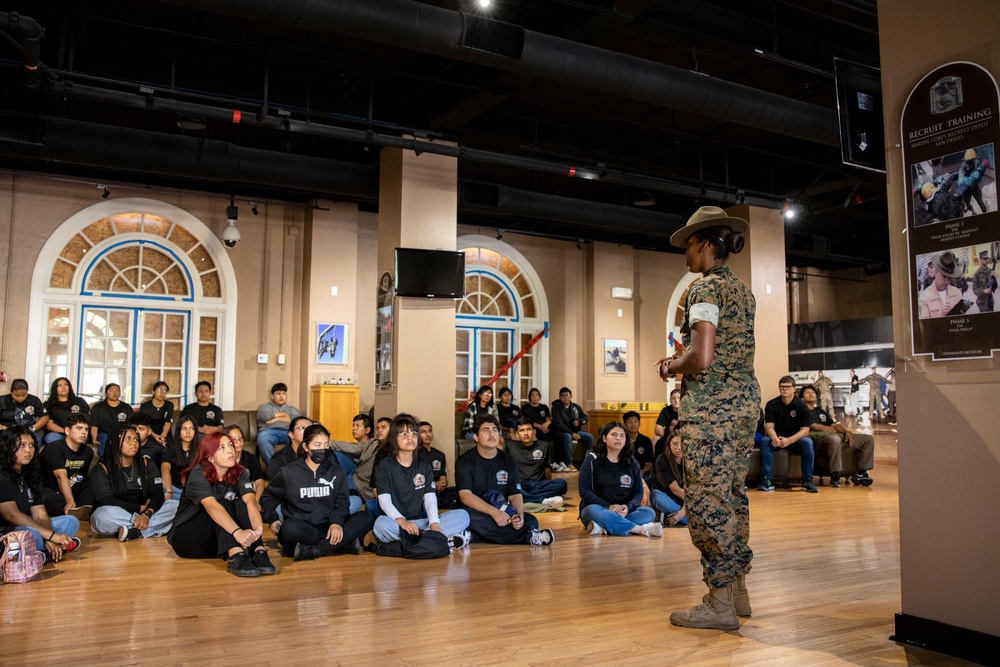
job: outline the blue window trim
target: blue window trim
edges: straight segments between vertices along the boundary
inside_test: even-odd
[[[147,313],[180,314],[185,316],[186,322],[185,340],[183,341],[184,349],[181,371],[181,396],[187,396],[187,392],[189,359],[191,351],[191,336],[193,311],[187,310],[174,310],[167,308],[143,308],[120,306],[104,304],[81,304],[78,343],[78,359],[75,388],[81,388],[83,367],[85,365],[84,332],[87,310],[101,310],[125,312],[129,312],[131,316],[130,350],[132,351],[132,359],[129,371],[132,389],[129,396],[122,399],[130,405],[139,405],[138,397],[142,394],[139,384],[141,380],[136,374],[138,364],[136,351],[138,346],[139,336],[138,318],[140,313]]]
[[[496,280],[503,288],[510,298],[515,310],[515,314],[513,318],[498,317],[494,316],[456,316],[458,317],[489,320],[493,320],[515,322],[519,322],[521,317],[520,310],[520,300],[506,280],[500,278],[498,274],[489,271],[478,269],[466,270],[466,276],[473,275],[486,275]]]
[[[512,347],[513,348],[515,336],[517,332],[516,328],[496,327],[481,327],[459,326],[456,328],[470,331],[471,348],[469,352],[471,357],[470,362],[470,374],[469,381],[476,385],[475,390],[479,388],[478,382],[479,374],[478,370],[479,364],[479,338],[478,336],[480,331],[496,331],[508,333],[508,361],[513,355]],[[506,373],[509,387],[513,382],[514,365]]]
[[[133,239],[119,242],[111,245],[90,260],[86,266],[82,278],[80,296],[95,296],[105,298],[122,298],[177,302],[194,302],[194,283],[191,273],[179,255],[171,249],[157,242],[145,239]],[[136,294],[132,293],[128,294],[113,292],[92,292],[85,289],[91,272],[98,262],[113,251],[131,245],[141,246],[149,245],[163,251],[174,259],[185,275],[189,295],[185,297],[173,296],[157,296]]]

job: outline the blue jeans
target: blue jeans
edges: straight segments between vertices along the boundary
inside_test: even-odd
[[[358,491],[354,479],[357,467],[355,461],[342,452],[337,451],[334,452],[339,466],[344,469],[348,482],[349,491],[350,490]]]
[[[597,504],[591,504],[582,509],[580,515],[584,523],[593,522],[605,529],[610,535],[619,536],[628,536],[634,527],[643,525],[654,521],[655,513],[651,507],[640,507],[623,517],[616,513]]]
[[[132,527],[137,515],[116,506],[100,506],[93,511],[90,518],[91,528],[97,535],[117,535],[119,527]],[[148,528],[140,532],[144,538],[159,537],[168,533],[179,505],[179,500],[165,500],[163,504],[149,519]]]
[[[566,494],[568,489],[565,479],[551,479],[549,480],[527,481],[520,481],[521,492],[524,502],[540,503],[543,500],[555,496],[561,496]]]
[[[573,464],[573,460],[572,445],[573,441],[572,434],[568,433],[556,433],[562,440],[564,456],[564,462],[568,464]],[[594,438],[590,433],[583,431],[576,432],[580,437],[580,441],[584,446],[585,450],[585,454],[592,449],[594,442]]]
[[[651,492],[650,499],[650,503],[653,509],[666,515],[671,514],[680,510],[682,506],[675,501],[672,497],[662,491],[653,489]],[[687,525],[687,519],[685,515],[678,523],[682,525]]]
[[[363,508],[363,502],[360,496],[354,495],[353,494],[349,496],[349,513],[353,514],[357,512]]]
[[[286,428],[270,428],[258,431],[256,441],[257,451],[263,459],[265,464],[269,463],[274,454],[275,447],[280,444],[290,445],[290,440]]]
[[[78,519],[71,515],[63,515],[50,517],[50,524],[52,532],[64,534],[73,537],[79,531],[80,523]],[[25,530],[32,533],[37,551],[44,551],[44,545],[45,539],[37,529],[27,526],[20,526],[16,530]]]
[[[803,437],[786,449],[801,456],[801,475],[804,482],[812,479],[815,455],[812,438]],[[773,461],[775,449],[772,445],[771,437],[762,436],[760,446],[760,473],[762,479],[772,479]]]
[[[65,434],[50,431],[46,431],[43,440],[46,445],[59,440],[65,438]]]
[[[439,514],[441,530],[446,537],[462,533],[468,528],[470,519],[468,513],[464,510],[452,510]],[[379,542],[399,541],[400,537],[400,526],[395,520],[383,515],[376,519],[373,532]],[[427,518],[408,520],[423,530],[429,529],[430,524]]]
[[[377,518],[380,514],[380,508],[377,498],[373,498],[365,503],[365,510],[369,512],[373,517]]]
[[[103,455],[106,444],[109,434],[100,432],[97,434],[98,444],[98,457],[102,457]]]

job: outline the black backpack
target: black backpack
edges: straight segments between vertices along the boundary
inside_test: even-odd
[[[400,534],[400,540],[382,543],[378,543],[374,550],[375,554],[380,556],[395,557],[417,560],[434,559],[448,556],[450,552],[450,546],[448,538],[438,531],[431,530],[421,531],[417,537],[401,529]]]

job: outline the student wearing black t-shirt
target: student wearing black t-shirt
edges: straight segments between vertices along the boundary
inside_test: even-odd
[[[436,492],[439,509],[452,509],[458,501],[457,487],[448,485],[447,462],[446,455],[440,450],[432,446],[434,437],[433,426],[428,422],[422,420],[419,424],[419,429],[421,444],[421,454],[425,456],[430,460],[434,473],[434,487]],[[379,465],[380,461],[377,456],[375,466]]]
[[[92,483],[97,507],[90,517],[91,528],[98,535],[116,536],[121,543],[138,538],[160,537],[168,532],[178,507],[178,500],[164,500],[163,486],[159,471],[153,463],[139,455],[139,435],[133,426],[125,426],[113,432],[106,442],[106,449],[101,461],[94,469]]]
[[[24,426],[30,430],[40,446],[49,417],[44,405],[38,397],[29,393],[29,386],[26,380],[21,378],[12,380],[10,394],[0,396],[0,431],[15,426]]]
[[[497,407],[499,420],[504,430],[503,434],[505,439],[512,442],[517,440],[517,436],[516,432],[518,423],[522,416],[521,409],[516,405],[512,403],[513,396],[512,392],[507,386],[499,390],[499,396],[500,402]]]
[[[456,463],[456,480],[459,491],[459,500],[468,510],[473,540],[501,544],[531,544],[537,546],[549,545],[555,541],[554,532],[550,528],[539,530],[536,518],[523,512],[523,499],[519,484],[519,469],[507,452],[498,449],[500,437],[500,423],[494,415],[484,414],[476,418],[473,432],[476,448],[466,452]]]
[[[139,411],[150,415],[153,437],[162,445],[166,446],[170,437],[170,431],[172,426],[174,406],[172,402],[166,399],[170,387],[162,380],[156,382],[153,386],[151,399],[142,403],[139,407]]]
[[[413,416],[405,413],[397,415],[392,421],[389,430],[389,456],[381,461],[374,473],[379,504],[382,514],[375,521],[373,531],[379,542],[399,541],[401,530],[416,536],[422,531],[433,530],[443,533],[448,538],[454,548],[464,547],[469,541],[465,532],[469,525],[469,515],[463,510],[452,510],[439,515],[433,481],[433,469],[429,459],[418,455],[419,440],[419,423]]]
[[[541,392],[536,388],[530,388],[529,393],[529,402],[521,407],[523,416],[531,421],[535,427],[537,440],[548,442],[553,448],[550,466],[553,472],[570,472],[576,469],[572,465],[572,452],[561,446],[562,440],[561,436],[552,425],[551,413],[547,405],[541,402]],[[555,443],[560,443],[560,446],[555,446]]]
[[[654,458],[664,452],[666,443],[663,439],[675,429],[679,422],[679,413],[681,394],[680,389],[675,389],[670,392],[669,398],[669,402],[660,412],[657,418],[654,428],[655,437],[652,439],[654,450]]]
[[[236,462],[235,448],[228,437],[220,433],[211,433],[200,440],[192,467],[183,472],[184,491],[167,541],[180,558],[205,558],[220,557],[227,560],[227,572],[244,578],[276,573],[262,540],[263,525],[248,472]]]
[[[135,412],[130,419],[130,424],[135,427],[140,438],[140,448],[139,455],[150,460],[158,468],[161,466],[166,448],[154,436],[152,425],[152,419],[148,413],[139,412]]]
[[[42,488],[40,478],[40,464],[35,456],[36,444],[33,431],[25,426],[13,425],[0,432],[0,535],[13,529],[29,531],[33,536],[37,550],[46,554],[54,561],[59,561],[63,555],[78,548],[81,541],[74,536],[81,525],[75,516],[61,516],[49,517],[42,502]]]
[[[89,517],[93,502],[93,495],[90,487],[89,476],[90,470],[95,457],[93,450],[86,444],[89,433],[89,417],[81,412],[67,417],[67,425],[64,430],[64,438],[48,445],[43,449],[40,458],[43,470],[43,499],[49,515],[71,514],[84,521]]]
[[[328,430],[320,424],[312,424],[305,430],[299,459],[283,467],[266,490],[263,499],[265,520],[275,521],[277,515],[276,508],[281,505],[284,517],[278,539],[284,550],[293,553],[294,561],[307,560],[342,553],[360,554],[364,552],[362,544],[365,536],[373,527],[375,519],[369,512],[349,513],[349,493],[346,474],[330,451]]]
[[[197,431],[197,424],[194,418],[190,416],[183,416],[178,419],[175,428],[175,432],[167,447],[160,447],[162,459],[159,465],[164,492],[166,499],[180,500],[183,493],[183,472],[191,466],[198,448],[198,444],[201,436]],[[150,461],[155,463],[154,459],[150,457]]]
[[[225,433],[233,443],[236,450],[238,463],[249,471],[250,479],[254,486],[258,509],[262,511],[261,498],[265,488],[264,476],[258,456],[245,449],[245,438],[240,425],[233,424],[225,427]]]
[[[593,448],[582,463],[579,476],[579,490],[581,498],[580,518],[592,536],[608,534],[616,536],[641,535],[647,537],[662,537],[662,525],[652,519],[656,516],[653,509],[641,506],[643,490],[639,464],[634,458],[623,425],[619,422],[609,422],[601,427]]]
[[[684,476],[681,439],[680,434],[675,432],[670,435],[668,445],[668,450],[656,458],[654,466],[655,474],[652,484],[650,499],[650,504],[655,510],[664,514],[666,525],[687,525],[686,512],[683,506],[684,502]]]
[[[44,437],[44,445],[62,439],[70,416],[78,414],[89,416],[90,412],[90,407],[85,400],[76,395],[68,378],[60,377],[53,381],[45,406],[50,418],[46,425],[47,432]]]
[[[91,442],[98,443],[98,455],[102,457],[107,438],[112,432],[128,423],[134,411],[130,405],[121,401],[121,389],[119,385],[112,383],[105,386],[105,399],[94,404],[91,410]]]
[[[628,442],[632,447],[634,458],[639,462],[643,476],[652,471],[654,458],[652,441],[649,437],[639,432],[640,421],[641,417],[638,412],[628,411],[623,416],[622,422],[624,425]]]
[[[518,440],[504,450],[514,461],[518,468],[521,494],[524,502],[540,503],[557,507],[563,504],[563,496],[567,493],[568,487],[566,481],[561,478],[553,479],[549,464],[549,443],[536,441],[534,425],[526,418],[521,418],[516,431]]]
[[[760,469],[761,479],[757,489],[763,491],[774,491],[772,476],[774,450],[779,449],[786,449],[801,456],[802,489],[813,494],[819,492],[812,480],[814,461],[814,448],[812,439],[808,437],[811,422],[809,407],[795,395],[796,384],[793,377],[786,375],[779,379],[779,396],[767,402],[764,409],[765,433],[760,442]]]
[[[196,402],[187,404],[183,409],[181,414],[193,416],[198,424],[199,433],[203,435],[211,433],[222,433],[224,423],[224,414],[221,408],[210,401],[212,392],[212,385],[206,381],[199,381],[195,386]]]

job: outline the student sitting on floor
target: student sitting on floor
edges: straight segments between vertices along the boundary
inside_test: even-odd
[[[348,486],[345,472],[337,463],[329,447],[329,433],[321,424],[312,424],[305,430],[299,458],[291,464],[284,466],[265,491],[263,498],[265,520],[277,521],[277,507],[281,505],[283,518],[278,539],[284,551],[293,553],[294,561],[305,560],[342,553],[362,554],[364,537],[372,529],[375,520],[369,512],[349,513]]]
[[[75,535],[81,524],[76,517],[68,515],[49,518],[42,500],[42,488],[40,478],[40,465],[36,457],[36,440],[30,427],[14,425],[0,431],[0,535],[15,530],[27,530],[32,534],[37,551],[44,553],[53,561],[60,561],[64,554],[76,550],[80,545],[80,540]]]
[[[166,499],[180,500],[183,489],[183,472],[189,468],[193,462],[198,446],[200,435],[197,430],[197,423],[194,417],[187,415],[179,418],[175,427],[173,437],[163,452],[162,462],[160,466],[162,482]]]
[[[309,417],[300,416],[292,419],[288,427],[289,445],[278,450],[267,465],[266,476],[268,483],[274,479],[283,466],[287,465],[297,460],[302,443],[302,437],[306,428],[314,423]]]
[[[448,485],[447,462],[444,452],[432,446],[434,438],[433,427],[429,422],[421,421],[419,425],[419,430],[422,450],[418,450],[431,461],[434,474],[434,487],[436,492],[439,509],[452,509],[457,502],[457,487]],[[375,466],[380,463],[377,457]]]
[[[375,521],[373,531],[379,542],[399,541],[401,530],[416,536],[422,531],[433,530],[443,533],[455,549],[464,547],[469,541],[466,531],[469,525],[469,515],[463,510],[452,510],[439,515],[433,481],[433,469],[429,459],[418,455],[419,439],[419,423],[413,416],[408,414],[399,414],[392,421],[389,431],[389,456],[382,461],[375,472],[379,504],[382,514]]]
[[[684,500],[684,491],[683,487],[684,477],[681,438],[678,432],[674,432],[669,436],[667,451],[657,457],[654,467],[655,473],[650,499],[650,505],[657,511],[663,514],[667,525],[687,525],[686,512],[683,506]]]
[[[139,455],[139,435],[133,426],[125,425],[110,434],[105,444],[105,452],[100,462],[94,469],[92,480],[96,508],[89,519],[94,533],[99,535],[116,536],[121,543],[138,538],[159,537],[168,533],[178,507],[178,500],[165,500],[160,472],[154,463]]]
[[[238,463],[249,471],[250,479],[254,486],[258,509],[262,511],[261,498],[265,488],[264,474],[262,470],[258,456],[246,450],[244,433],[239,425],[233,424],[224,427],[224,432],[234,444]]]
[[[275,573],[262,540],[263,524],[255,499],[254,490],[247,471],[236,462],[235,448],[227,435],[211,432],[200,441],[192,466],[183,473],[184,492],[168,540],[176,554],[182,558],[207,558],[220,557],[227,560],[227,571],[239,577],[252,577]]]
[[[95,455],[93,450],[86,444],[89,437],[90,424],[88,415],[74,412],[65,419],[64,438],[47,444],[39,456],[42,467],[43,500],[49,516],[71,514],[82,521],[88,519],[94,502],[89,479],[90,471]]]
[[[640,535],[648,537],[662,537],[662,525],[654,520],[654,509],[640,506],[643,490],[639,463],[635,460],[623,426],[620,422],[609,422],[601,427],[598,439],[582,463],[579,475],[579,489],[581,500],[580,519],[592,536],[607,534],[617,536]]]
[[[468,510],[471,530],[474,541],[502,544],[529,544],[539,546],[551,545],[555,540],[554,532],[550,529],[539,530],[535,516],[524,514],[522,493],[519,487],[519,474],[517,466],[507,452],[498,449],[501,436],[499,420],[493,414],[482,414],[476,419],[472,432],[477,446],[461,456],[456,465],[456,477],[460,501]]]
[[[553,479],[550,467],[550,443],[535,440],[535,427],[529,418],[521,418],[516,429],[517,442],[509,446],[505,451],[515,461],[519,473],[521,494],[524,502],[540,503],[557,507],[563,504],[562,496],[566,494],[568,489],[566,481],[561,478]]]

